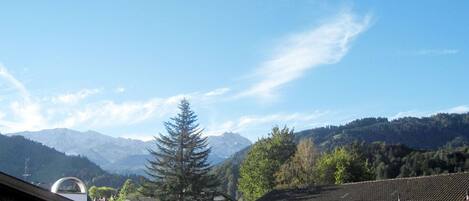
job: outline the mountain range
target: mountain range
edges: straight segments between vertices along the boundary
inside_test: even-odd
[[[61,178],[67,176],[73,176],[82,179],[87,185],[110,186],[116,188],[121,186],[128,178],[138,181],[139,176],[133,175],[129,175],[125,176],[116,174],[111,174],[105,171],[97,165],[85,157],[79,156],[70,156],[37,142],[27,139],[22,136],[6,136],[0,134],[0,171],[4,172],[8,174],[28,181],[46,188],[50,187],[52,183]]]
[[[131,174],[135,173],[143,175],[146,162],[151,157],[148,153],[148,149],[155,149],[155,145],[153,141],[144,141],[117,137],[113,137],[94,131],[90,131],[82,132],[65,128],[58,128],[54,129],[49,129],[38,131],[29,131],[14,133],[8,133],[9,136],[23,136],[28,139],[44,144],[68,155],[80,155],[86,157],[107,171],[118,173]],[[208,143],[212,150],[208,160],[212,164],[217,164],[228,158],[233,154],[251,144],[249,140],[236,133],[225,133],[218,136],[208,136]]]

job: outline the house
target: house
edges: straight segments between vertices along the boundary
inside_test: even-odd
[[[69,199],[57,194],[50,192],[50,191],[37,186],[26,182],[22,180],[6,174],[0,171],[0,201],[73,201]]]
[[[318,186],[302,189],[295,189],[273,190],[262,197],[257,201],[285,201],[289,200],[302,201],[462,201],[469,200],[468,190],[469,188],[469,173],[456,173],[452,174],[448,174],[406,178],[402,178],[383,180],[350,183],[339,185],[334,185]]]

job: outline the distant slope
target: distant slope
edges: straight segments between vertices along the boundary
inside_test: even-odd
[[[216,165],[225,160],[240,150],[250,146],[251,142],[247,139],[236,133],[225,133],[218,136],[208,136],[208,143],[212,150],[209,158],[210,163]],[[148,154],[141,154],[139,155],[131,155],[112,164],[108,169],[115,172],[124,173],[134,173],[144,175],[145,165],[148,159],[152,157]]]
[[[57,128],[55,129],[48,129],[39,131],[31,132],[28,131],[8,134],[6,135],[18,135],[23,136],[34,141],[40,142],[45,145],[56,149],[70,155],[84,155],[101,166],[105,166],[125,158],[130,155],[146,154],[146,149],[149,144],[139,140],[135,140],[111,137],[94,131],[81,132],[70,129],[62,128]]]
[[[69,155],[81,155],[85,156],[106,170],[118,173],[123,173],[127,174],[132,173],[143,174],[146,162],[149,157],[147,149],[155,147],[154,142],[146,142],[138,140],[111,137],[94,131],[81,132],[70,129],[62,128],[58,128],[32,132],[28,132],[11,133],[6,135],[20,135],[32,140],[54,148]],[[232,133],[226,133],[219,136],[208,136],[208,143],[213,148],[208,160],[214,165],[224,160],[236,152],[250,145],[250,141],[238,134]]]
[[[29,159],[28,166],[29,172],[32,176],[27,180],[37,183],[42,183],[49,186],[58,179],[65,176],[74,176],[79,178],[90,184],[106,185],[110,186],[119,187],[124,182],[127,177],[107,173],[98,166],[84,157],[78,156],[69,156],[36,142],[26,139],[21,136],[11,136],[0,135],[0,170],[21,179],[24,172],[25,161]]]
[[[391,144],[403,144],[415,149],[436,149],[447,144],[455,140],[455,139],[468,141],[469,137],[469,113],[464,114],[439,114],[429,117],[418,118],[412,117],[407,117],[389,121],[385,118],[371,118],[359,119],[342,126],[331,126],[307,130],[296,133],[297,139],[308,138],[312,138],[316,144],[327,149],[342,145],[348,144],[354,141],[375,142],[375,141],[384,142]]]
[[[242,162],[245,158],[250,149],[250,146],[236,153],[222,163],[218,165],[213,169],[213,173],[218,176],[221,182],[220,191],[226,193],[235,199],[239,196],[237,191],[237,187],[239,176],[239,172],[240,166]]]
[[[420,149],[435,150],[446,145],[461,145],[468,144],[469,134],[469,113],[463,114],[439,114],[429,117],[418,118],[412,117],[406,117],[390,121],[385,118],[367,118],[355,120],[342,126],[330,126],[311,129],[302,131],[295,133],[297,141],[307,138],[312,138],[317,146],[323,150],[329,150],[339,146],[347,145],[354,142],[359,141],[368,143],[377,142],[383,142],[387,144],[402,144],[414,149]],[[222,163],[217,166],[214,171],[222,180],[222,190],[235,198],[237,192],[237,182],[239,175],[239,168],[250,147],[247,147]]]
[[[244,137],[236,133],[230,133],[228,132],[218,136],[209,136],[208,139],[208,143],[211,148],[211,157],[215,157],[218,159],[213,159],[211,160],[212,164],[216,164],[225,160],[231,156],[235,153],[251,145],[251,141]]]

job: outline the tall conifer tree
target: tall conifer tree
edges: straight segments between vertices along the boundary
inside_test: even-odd
[[[192,200],[207,200],[211,199],[212,191],[218,183],[215,176],[209,174],[211,167],[207,161],[210,150],[207,144],[207,138],[202,136],[203,129],[200,129],[197,120],[197,115],[191,110],[189,102],[184,98],[179,105],[180,112],[169,121],[164,123],[167,133],[166,135],[160,133],[159,137],[155,137],[157,149],[153,150],[149,150],[153,157],[147,166],[147,172],[151,179],[150,183],[145,186],[145,192],[151,194],[161,200],[181,201]]]

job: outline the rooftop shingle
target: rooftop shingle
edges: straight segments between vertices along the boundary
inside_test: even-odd
[[[259,201],[350,201],[397,201],[399,196],[401,201],[464,201],[467,189],[469,189],[469,173],[457,173],[453,174],[449,174],[429,176],[393,179],[351,183],[340,185],[318,186],[305,189],[295,189],[275,190],[260,198]]]

